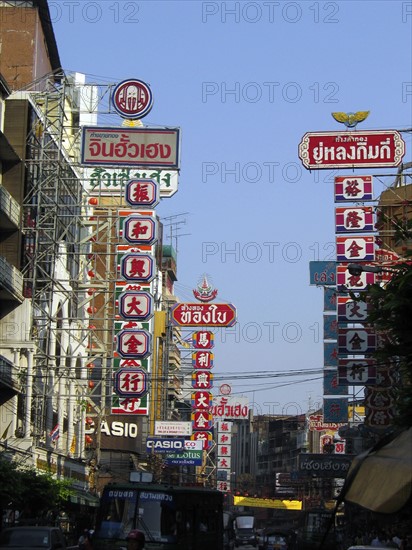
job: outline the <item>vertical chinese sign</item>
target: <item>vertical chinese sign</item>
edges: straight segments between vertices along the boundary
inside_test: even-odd
[[[347,391],[349,386],[365,386],[366,423],[375,427],[379,424],[385,426],[390,420],[390,412],[386,414],[381,410],[375,415],[373,394],[383,391],[376,384],[379,371],[372,356],[377,347],[377,336],[373,328],[366,326],[368,311],[365,303],[352,298],[349,294],[366,292],[368,285],[375,283],[375,273],[362,270],[363,266],[379,261],[384,251],[377,249],[378,241],[376,237],[375,206],[369,205],[373,199],[373,176],[367,175],[335,176],[334,185],[336,245],[335,280],[333,286],[324,262],[313,262],[322,273],[313,273],[315,266],[311,266],[311,284],[325,285],[324,344],[324,421],[328,423],[348,422],[348,402]],[[369,168],[394,167],[400,164],[405,152],[405,144],[398,131],[386,131],[344,132],[318,132],[305,134],[299,146],[299,156],[307,169]],[[385,397],[381,392],[375,403],[385,403]],[[359,265],[359,270],[348,269],[350,264]]]
[[[156,275],[156,262],[154,254],[154,246],[157,240],[157,223],[154,208],[159,202],[159,186],[156,181],[148,179],[128,180],[125,187],[125,200],[134,210],[119,210],[119,234],[126,244],[117,246],[117,258],[118,278],[115,285],[117,315],[114,323],[116,348],[113,360],[114,380],[114,393],[112,403],[112,414],[148,414],[148,385],[147,380],[151,362],[154,306],[154,302],[151,285]]]
[[[136,79],[127,79],[115,86],[111,93],[111,108],[125,120],[122,127],[82,127],[81,161],[86,177],[85,189],[90,195],[89,204],[95,208],[91,219],[97,228],[92,233],[92,249],[87,258],[100,268],[89,269],[90,276],[99,276],[105,288],[111,288],[99,300],[99,306],[103,301],[107,321],[113,318],[113,330],[109,327],[104,332],[114,334],[114,340],[106,343],[107,363],[113,373],[113,391],[111,407],[112,414],[131,415],[147,415],[149,410],[148,379],[152,358],[154,313],[153,282],[157,276],[157,265],[154,251],[158,238],[156,208],[160,198],[170,197],[178,191],[178,173],[180,162],[180,128],[152,128],[143,126],[140,120],[151,111],[153,104],[152,92],[148,84]],[[90,306],[88,310],[91,318],[98,308]],[[112,269],[117,270],[113,282]],[[102,390],[102,404],[105,408],[104,395]],[[93,363],[89,360],[90,369]]]
[[[192,327],[198,329],[191,334],[192,350],[192,393],[191,398],[192,408],[191,412],[192,430],[191,440],[202,441],[204,450],[210,449],[213,445],[215,435],[213,430],[214,426],[214,421],[212,413],[213,397],[212,391],[213,385],[213,379],[214,355],[212,351],[214,344],[214,334],[209,330],[212,326],[221,328],[233,326],[236,322],[236,308],[230,304],[207,303],[216,298],[217,290],[212,289],[204,277],[202,284],[193,292],[199,303],[186,303],[176,304],[171,311],[172,323],[182,327]]]

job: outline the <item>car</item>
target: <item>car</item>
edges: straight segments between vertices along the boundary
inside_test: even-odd
[[[4,529],[0,534],[0,550],[12,549],[29,550],[33,548],[40,548],[43,550],[67,550],[66,541],[63,533],[58,527],[38,526],[19,526]]]
[[[349,546],[348,550],[372,550],[376,549],[376,546],[364,545],[355,545],[350,547]],[[391,547],[386,546],[384,547],[378,547],[382,550],[391,550],[391,548],[393,549],[395,547]]]
[[[289,548],[293,546],[293,541],[295,537],[294,532],[290,529],[283,528],[277,527],[268,527],[262,531],[260,538],[259,545],[259,550],[289,550]]]
[[[247,527],[243,529],[237,529],[235,537],[235,547],[243,546],[247,545],[251,545],[255,547],[257,546],[257,538],[255,532],[252,528],[248,529]]]
[[[263,550],[288,550],[288,545],[286,537],[280,534],[272,534],[270,535],[266,535],[263,542]]]

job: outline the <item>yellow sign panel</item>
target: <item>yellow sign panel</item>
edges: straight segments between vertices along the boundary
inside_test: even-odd
[[[234,496],[234,506],[245,506],[267,508],[272,508],[294,510],[302,510],[302,501],[294,500],[264,499],[266,498],[256,498],[240,496]]]

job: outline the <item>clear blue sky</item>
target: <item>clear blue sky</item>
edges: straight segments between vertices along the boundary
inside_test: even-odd
[[[257,412],[296,413],[322,402],[322,375],[253,379],[253,372],[268,371],[274,375],[290,370],[323,369],[323,290],[309,285],[309,261],[335,258],[333,175],[328,171],[307,172],[297,156],[298,144],[306,131],[345,129],[331,118],[331,111],[372,111],[360,129],[403,129],[412,127],[412,2],[366,1],[237,2],[85,0],[63,2],[49,1],[50,9],[63,69],[85,73],[89,82],[115,82],[136,77],[151,85],[155,104],[144,121],[145,125],[178,126],[182,131],[182,156],[179,192],[157,206],[160,217],[178,216],[178,280],[175,293],[184,301],[193,301],[192,290],[205,272],[219,290],[219,298],[235,305],[239,314],[236,332],[217,333],[215,352],[215,377],[225,374],[234,391],[248,395]],[[392,182],[392,178],[382,177],[377,180],[376,194]],[[410,134],[403,134],[407,144],[406,162],[411,160]],[[237,373],[251,374],[251,378],[239,380]],[[118,116],[110,125],[121,124]]]

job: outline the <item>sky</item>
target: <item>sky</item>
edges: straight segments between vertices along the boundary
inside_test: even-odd
[[[205,273],[218,292],[217,302],[227,302],[237,307],[237,326],[216,331],[214,354],[215,387],[225,382],[231,385],[233,394],[247,395],[257,414],[295,414],[318,408],[323,402],[323,289],[309,284],[309,261],[336,259],[334,216],[333,177],[349,171],[305,170],[298,156],[298,145],[305,132],[345,130],[330,114],[336,112],[371,111],[358,130],[412,128],[412,2],[382,1],[278,1],[240,2],[88,0],[48,1],[62,66],[66,72],[84,72],[88,83],[116,83],[132,77],[146,82],[153,93],[154,107],[143,120],[145,126],[165,126],[181,128],[181,163],[178,193],[160,202],[156,210],[165,225],[166,242],[178,250],[178,278],[174,293],[184,302],[195,302],[192,292]],[[392,182],[396,169],[375,169],[361,174],[375,173],[375,197]],[[411,161],[411,133],[402,133],[406,146],[405,162]],[[101,124],[121,125],[119,116]]]

